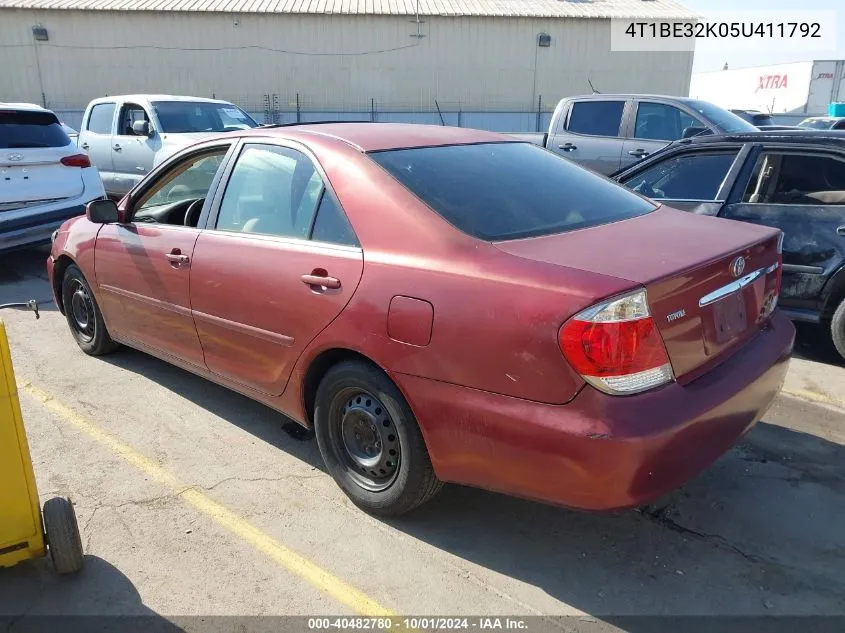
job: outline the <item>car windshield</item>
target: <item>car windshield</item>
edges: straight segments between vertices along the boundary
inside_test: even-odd
[[[159,101],[152,104],[163,133],[225,132],[254,128],[259,126],[250,116],[234,105],[222,103],[179,101]]]
[[[758,130],[755,126],[738,116],[713,104],[703,101],[693,100],[685,103],[697,112],[717,125],[726,133],[735,133],[752,132]]]
[[[64,147],[71,143],[70,139],[53,113],[45,111],[0,110],[0,149],[35,148]]]
[[[487,143],[371,152],[370,157],[456,228],[472,236],[489,241],[499,241],[559,233],[640,216],[655,210],[654,204],[620,186],[557,155],[528,143]]]

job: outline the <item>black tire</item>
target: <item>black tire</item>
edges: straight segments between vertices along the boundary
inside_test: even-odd
[[[71,332],[82,351],[91,356],[98,356],[107,354],[116,350],[119,346],[111,338],[106,327],[99,307],[87,281],[81,271],[74,263],[67,267],[62,280],[62,296],[65,314]]]
[[[834,345],[841,357],[845,358],[845,299],[839,305],[834,313],[831,322],[831,334]]]
[[[425,443],[412,411],[398,389],[384,373],[372,365],[359,361],[345,361],[330,368],[317,389],[314,418],[315,432],[321,454],[330,475],[355,504],[370,513],[383,516],[403,514],[426,502],[441,489],[442,483],[435,475]],[[361,465],[367,460],[380,460],[374,465]],[[366,436],[362,449],[358,430]],[[350,449],[350,443],[357,445]]]
[[[59,574],[68,574],[77,572],[82,568],[84,558],[82,544],[75,512],[70,499],[62,497],[54,497],[45,502],[43,509],[43,517],[49,552],[55,568]]]

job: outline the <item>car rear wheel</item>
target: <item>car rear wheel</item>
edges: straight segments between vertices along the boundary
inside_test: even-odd
[[[101,312],[88,283],[81,271],[76,265],[72,264],[66,269],[62,282],[62,296],[65,314],[71,332],[79,346],[85,353],[94,356],[104,355],[113,352],[118,346],[111,338],[106,328]]]
[[[841,356],[845,359],[845,299],[839,305],[836,310],[831,321],[831,333],[833,342],[836,349]]]
[[[424,440],[411,410],[397,388],[383,372],[368,364],[358,361],[346,361],[331,368],[320,383],[316,396],[314,423],[319,448],[329,473],[355,504],[370,513],[387,516],[408,512],[433,497],[443,486],[434,473]]]

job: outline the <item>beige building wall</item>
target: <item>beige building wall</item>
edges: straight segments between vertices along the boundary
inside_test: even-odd
[[[441,107],[488,110],[535,110],[539,94],[549,109],[561,97],[590,91],[588,80],[601,92],[628,92],[688,95],[693,53],[611,53],[609,20],[464,17],[423,17],[420,32],[426,37],[416,38],[418,25],[408,16],[321,15],[79,11],[0,9],[0,100],[40,102],[42,91],[50,108],[83,108],[90,99],[108,94],[137,93],[170,93],[223,98],[254,109],[261,106],[265,94],[279,94],[281,108],[294,103],[298,92],[304,109],[369,109],[372,98],[378,106],[429,110],[437,99]],[[38,23],[49,31],[49,42],[34,42],[31,28]],[[551,47],[539,49],[536,36],[542,31],[551,35]]]

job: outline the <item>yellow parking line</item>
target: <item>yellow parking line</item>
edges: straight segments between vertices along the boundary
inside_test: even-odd
[[[826,404],[838,408],[845,409],[845,402],[824,394],[802,389],[782,389],[781,393],[788,396],[805,400]]]
[[[295,574],[326,594],[359,614],[371,616],[391,616],[395,614],[366,595],[266,534],[232,511],[195,488],[184,485],[176,477],[147,457],[99,428],[92,422],[38,387],[30,383],[23,383],[21,389],[37,399],[49,410],[100,444],[108,448],[152,479],[172,490],[174,494],[230,532],[267,556],[277,564]]]

